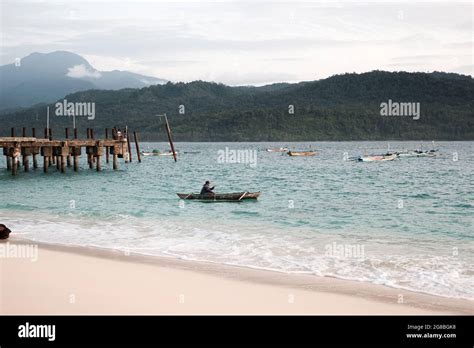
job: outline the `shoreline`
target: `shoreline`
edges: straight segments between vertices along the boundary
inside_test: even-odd
[[[207,262],[185,260],[171,257],[150,256],[101,248],[41,243],[13,236],[9,240],[0,242],[18,245],[38,245],[38,262],[23,258],[1,258],[2,285],[0,289],[0,313],[5,314],[331,314],[474,314],[474,301],[436,296],[369,283],[303,274],[294,274]],[[31,296],[37,288],[37,296],[48,297],[40,302],[32,302]],[[77,302],[69,303],[67,293],[77,298]],[[112,298],[119,297],[120,301],[109,301],[105,294]],[[48,296],[59,292],[63,293],[57,298]],[[14,277],[21,273],[26,277]],[[153,295],[162,291],[163,295]]]

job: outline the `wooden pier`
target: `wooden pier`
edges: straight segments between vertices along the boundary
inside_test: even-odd
[[[73,139],[69,139],[69,129],[65,128],[65,138],[56,140],[52,138],[52,130],[45,128],[43,138],[36,137],[36,131],[33,127],[30,138],[26,136],[26,129],[23,128],[21,137],[15,136],[15,129],[12,128],[10,137],[0,137],[0,147],[3,148],[3,155],[6,157],[7,169],[11,171],[12,175],[17,175],[21,165],[27,173],[30,169],[30,158],[32,159],[33,169],[38,169],[38,156],[43,156],[43,171],[47,173],[50,167],[56,165],[57,170],[65,174],[66,168],[72,166],[74,171],[79,171],[79,158],[82,154],[84,147],[90,169],[95,167],[97,171],[101,171],[103,158],[105,154],[106,163],[109,163],[109,155],[112,157],[113,169],[117,170],[119,165],[118,159],[123,158],[126,163],[131,161],[131,153],[130,138],[129,134],[124,134],[116,129],[112,129],[112,138],[108,137],[109,133],[107,128],[105,131],[105,139],[95,139],[93,129],[87,129],[87,139],[77,139],[77,129],[73,129]],[[134,132],[138,161],[141,162],[139,151],[138,139],[135,131]]]

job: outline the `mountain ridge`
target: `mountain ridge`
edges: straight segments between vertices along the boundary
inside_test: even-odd
[[[165,140],[162,124],[155,115],[167,112],[176,141],[285,141],[348,140],[423,140],[474,140],[474,82],[471,76],[435,72],[431,73],[417,73],[373,71],[360,74],[350,73],[335,75],[325,79],[270,87],[233,87],[211,82],[197,81],[186,83],[170,83],[135,89],[125,89],[117,91],[101,90],[91,90],[74,93],[66,97],[68,101],[96,102],[97,118],[92,123],[76,117],[78,128],[101,128],[126,125],[140,132],[142,140]],[[385,117],[380,115],[380,105],[389,100],[401,102],[416,102],[421,104],[421,118],[415,121],[412,117]],[[45,115],[45,106],[0,116],[0,121],[6,128],[14,126],[43,127],[44,120],[34,121],[32,115]],[[66,118],[52,119],[53,127],[57,127],[59,134],[65,133],[63,127],[71,126],[71,121]]]

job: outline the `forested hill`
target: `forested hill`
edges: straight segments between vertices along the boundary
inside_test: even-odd
[[[417,73],[373,71],[369,73],[338,75],[322,80],[292,84],[281,83],[259,87],[232,87],[219,84],[200,81],[188,83],[170,83],[138,89],[124,89],[116,91],[90,90],[65,96],[68,102],[95,102],[95,120],[89,120],[85,117],[76,117],[78,128],[82,131],[88,127],[96,129],[96,134],[102,134],[105,127],[126,125],[140,132],[142,140],[165,140],[162,121],[155,115],[167,113],[176,141],[261,141],[346,140],[474,140],[474,82],[470,76],[444,73]],[[44,129],[46,121],[46,107],[43,105],[0,116],[0,135],[8,135],[11,126]],[[411,117],[381,116],[381,103],[394,102],[409,102],[420,103],[420,117],[416,120]],[[72,118],[54,115],[55,105],[50,103],[51,123],[54,133],[62,135],[66,126],[72,127]]]

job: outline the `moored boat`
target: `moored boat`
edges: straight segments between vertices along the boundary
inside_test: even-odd
[[[291,156],[314,156],[318,153],[315,151],[288,151],[288,155]]]
[[[384,155],[378,155],[360,156],[358,159],[359,162],[368,162],[387,161],[392,161],[398,158],[396,154],[386,154]]]
[[[200,195],[202,194],[189,193],[191,194],[177,193],[180,199],[193,200],[208,201],[212,202],[216,201],[225,202],[236,202],[246,200],[256,200],[260,196],[261,192],[244,192],[224,193],[206,194]]]
[[[266,151],[269,152],[288,152],[289,149],[285,147],[281,147],[279,148],[267,148]]]
[[[439,151],[440,150],[436,150],[432,149],[434,150],[421,151],[423,150],[417,150],[401,152],[397,152],[396,155],[399,157],[437,157],[442,155]]]

